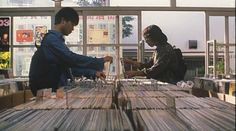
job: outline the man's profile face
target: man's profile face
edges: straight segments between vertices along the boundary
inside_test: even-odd
[[[72,33],[72,32],[74,29],[75,24],[70,21],[65,21],[64,19],[63,23],[64,27],[63,25],[63,32],[62,33],[67,36]]]

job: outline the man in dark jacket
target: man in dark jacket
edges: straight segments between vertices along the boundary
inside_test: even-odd
[[[78,14],[74,9],[69,7],[65,7],[58,11],[55,17],[55,30],[51,30],[47,33],[42,42],[40,48],[39,46],[37,50],[33,56],[31,62],[29,76],[29,82],[33,95],[36,96],[38,90],[47,88],[51,88],[54,93],[59,87],[67,85],[68,73],[71,68],[87,68],[86,72],[89,73],[90,76],[97,77],[104,79],[106,75],[102,71],[104,67],[104,62],[112,62],[112,57],[108,56],[101,58],[94,58],[77,54],[73,52],[66,46],[65,42],[64,35],[69,35],[73,31],[74,27],[78,24],[79,18]]]
[[[178,68],[178,62],[173,47],[167,42],[167,38],[166,36],[158,26],[154,25],[150,25],[144,29],[143,34],[145,40],[147,44],[151,47],[157,46],[156,47],[156,48],[152,58],[148,63],[141,63],[127,59],[124,59],[124,63],[128,64],[132,64],[140,69],[140,71],[127,71],[125,74],[126,77],[131,78],[129,77],[140,76],[146,76],[147,78],[151,78],[165,82],[175,84],[177,83],[179,79],[177,78],[176,71]]]

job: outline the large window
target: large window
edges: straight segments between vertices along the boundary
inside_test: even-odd
[[[145,11],[143,12],[142,13],[142,30],[146,27],[150,25],[155,24],[159,26],[162,30],[164,34],[168,37],[168,41],[170,44],[180,48],[183,51],[193,51],[191,52],[198,51],[205,51],[205,39],[204,35],[205,31],[205,26],[204,19],[205,17],[204,12],[184,12],[164,11]],[[193,49],[189,48],[189,45],[191,41],[196,41],[197,43],[197,48]],[[145,48],[151,48],[146,44],[145,44]]]
[[[13,17],[13,48],[14,46],[13,53],[13,75],[16,76],[28,76],[29,71],[29,67],[31,60],[31,58],[36,49],[34,46],[35,42],[38,44],[40,43],[42,39],[49,29],[51,29],[51,17],[49,16],[23,16],[19,17]]]
[[[13,7],[52,7],[54,6],[54,2],[51,0],[0,0],[0,7],[8,7],[6,8]]]
[[[144,0],[146,1],[140,0],[110,0],[110,6],[170,6],[170,0]]]
[[[217,63],[217,67],[226,67],[221,69],[226,71],[225,73],[235,74],[235,17],[233,16],[210,16],[209,19],[209,34],[210,40],[216,40],[217,43],[222,44],[230,44],[232,45],[228,47],[226,47],[221,45],[217,45],[216,48],[217,52],[218,50]],[[226,65],[229,65],[229,68],[227,68],[228,66]],[[233,43],[234,46],[232,46]],[[229,53],[229,54],[227,53],[228,51]]]
[[[138,16],[132,15],[123,15],[119,17],[120,21],[120,25],[121,29],[120,28],[121,39],[120,43],[123,44],[136,44],[137,46],[138,42]]]
[[[87,40],[86,44],[88,44],[87,47],[87,54],[88,56],[99,57],[103,57],[107,55],[113,56],[114,60],[109,69],[105,68],[105,71],[109,70],[109,75],[117,75],[115,74],[121,75],[122,73],[121,65],[119,57],[120,58],[122,58],[124,54],[125,55],[130,54],[129,52],[130,50],[136,59],[137,59],[138,34],[138,16],[136,15],[101,15],[97,16],[87,16]],[[132,47],[130,46],[135,45]]]
[[[13,27],[13,45],[34,45],[34,42],[40,42],[49,29],[51,29],[51,17],[49,16],[23,16],[21,17],[13,17],[13,22],[14,20]]]
[[[177,6],[186,7],[228,7],[235,8],[235,0],[176,0],[176,2]]]
[[[116,16],[112,15],[101,15],[97,16],[87,16],[87,41],[86,43],[90,45],[88,46],[87,47],[87,54],[88,56],[97,57],[103,57],[108,55],[113,57],[114,61],[110,66],[110,68],[107,67],[103,70],[108,73],[109,71],[109,75],[114,75],[117,73],[116,72],[115,68],[117,63],[116,58],[116,53],[115,46],[106,46],[109,44],[115,44],[116,42],[116,23],[115,25],[116,20]],[[102,44],[102,46],[94,46],[94,44]]]
[[[229,16],[229,43],[236,45],[235,44],[235,17],[231,16],[230,18]],[[229,46],[229,63],[230,73],[235,74],[235,53],[236,49],[235,51],[235,46],[231,46],[230,48]]]
[[[234,17],[232,16],[230,17],[229,18],[229,43],[235,43],[235,15]]]
[[[93,0],[63,0],[62,2],[62,6],[74,6],[87,7],[92,7],[109,6],[170,6],[170,0],[144,0],[146,1],[138,0],[95,0],[97,1]]]
[[[18,47],[19,48],[14,48],[13,51],[13,75],[16,76],[28,76],[29,74],[29,70],[31,59],[31,58],[33,54],[36,50],[36,48],[32,47],[26,47],[22,48]]]
[[[145,43],[146,50],[145,54],[140,53],[139,43],[142,39],[142,30],[146,27],[152,24],[158,25],[167,36],[169,43],[178,47],[184,52],[184,56],[191,57],[197,55],[204,59],[205,46],[206,44],[206,38],[215,39],[219,42],[224,42],[225,21],[228,21],[229,28],[225,28],[229,31],[229,43],[235,43],[235,18],[234,14],[235,0],[147,0],[143,1],[139,0],[65,0],[59,1],[55,4],[54,0],[0,0],[0,17],[8,17],[12,27],[9,27],[9,47],[6,53],[0,55],[6,57],[11,60],[6,68],[11,68],[12,65],[14,76],[28,76],[30,59],[35,51],[34,43],[40,43],[45,33],[50,29],[54,22],[53,17],[56,10],[60,9],[60,1],[62,6],[74,7],[80,15],[80,20],[78,24],[70,35],[65,37],[66,43],[71,50],[77,53],[97,57],[102,57],[106,55],[110,55],[114,57],[114,62],[110,70],[111,74],[121,74],[121,70],[119,58],[124,57],[130,58],[136,60],[144,60],[139,56],[144,55],[146,61],[150,55],[153,49],[148,47]],[[230,56],[236,57],[235,53]],[[215,16],[218,12],[220,16]],[[42,7],[50,7],[48,8],[40,8]],[[209,24],[209,32],[207,25]],[[233,49],[229,50],[233,53]],[[174,6],[175,2],[177,7]],[[24,10],[30,10],[27,12]]]
[[[115,21],[116,17],[114,15],[111,15],[107,16],[87,16],[87,43],[90,44],[115,44],[115,36],[116,32]]]
[[[218,43],[224,43],[225,26],[225,20],[224,16],[210,16],[209,20],[210,24],[209,23],[210,27],[209,25],[210,29],[210,40],[217,40]]]

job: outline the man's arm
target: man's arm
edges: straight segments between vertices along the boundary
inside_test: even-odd
[[[64,43],[59,40],[55,39],[47,40],[47,44],[44,45],[46,46],[45,50],[49,55],[48,57],[50,61],[50,53],[52,53],[51,56],[53,55],[57,57],[58,59],[57,63],[71,67],[83,67],[90,68],[96,70],[102,70],[104,67],[104,62],[111,60],[112,59],[102,58],[95,58],[87,56],[77,54],[69,50],[69,49]]]

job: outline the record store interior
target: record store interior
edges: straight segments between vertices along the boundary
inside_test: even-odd
[[[106,0],[0,0],[0,131],[129,131],[211,131],[215,130],[224,131],[235,131],[235,32],[235,0]]]

